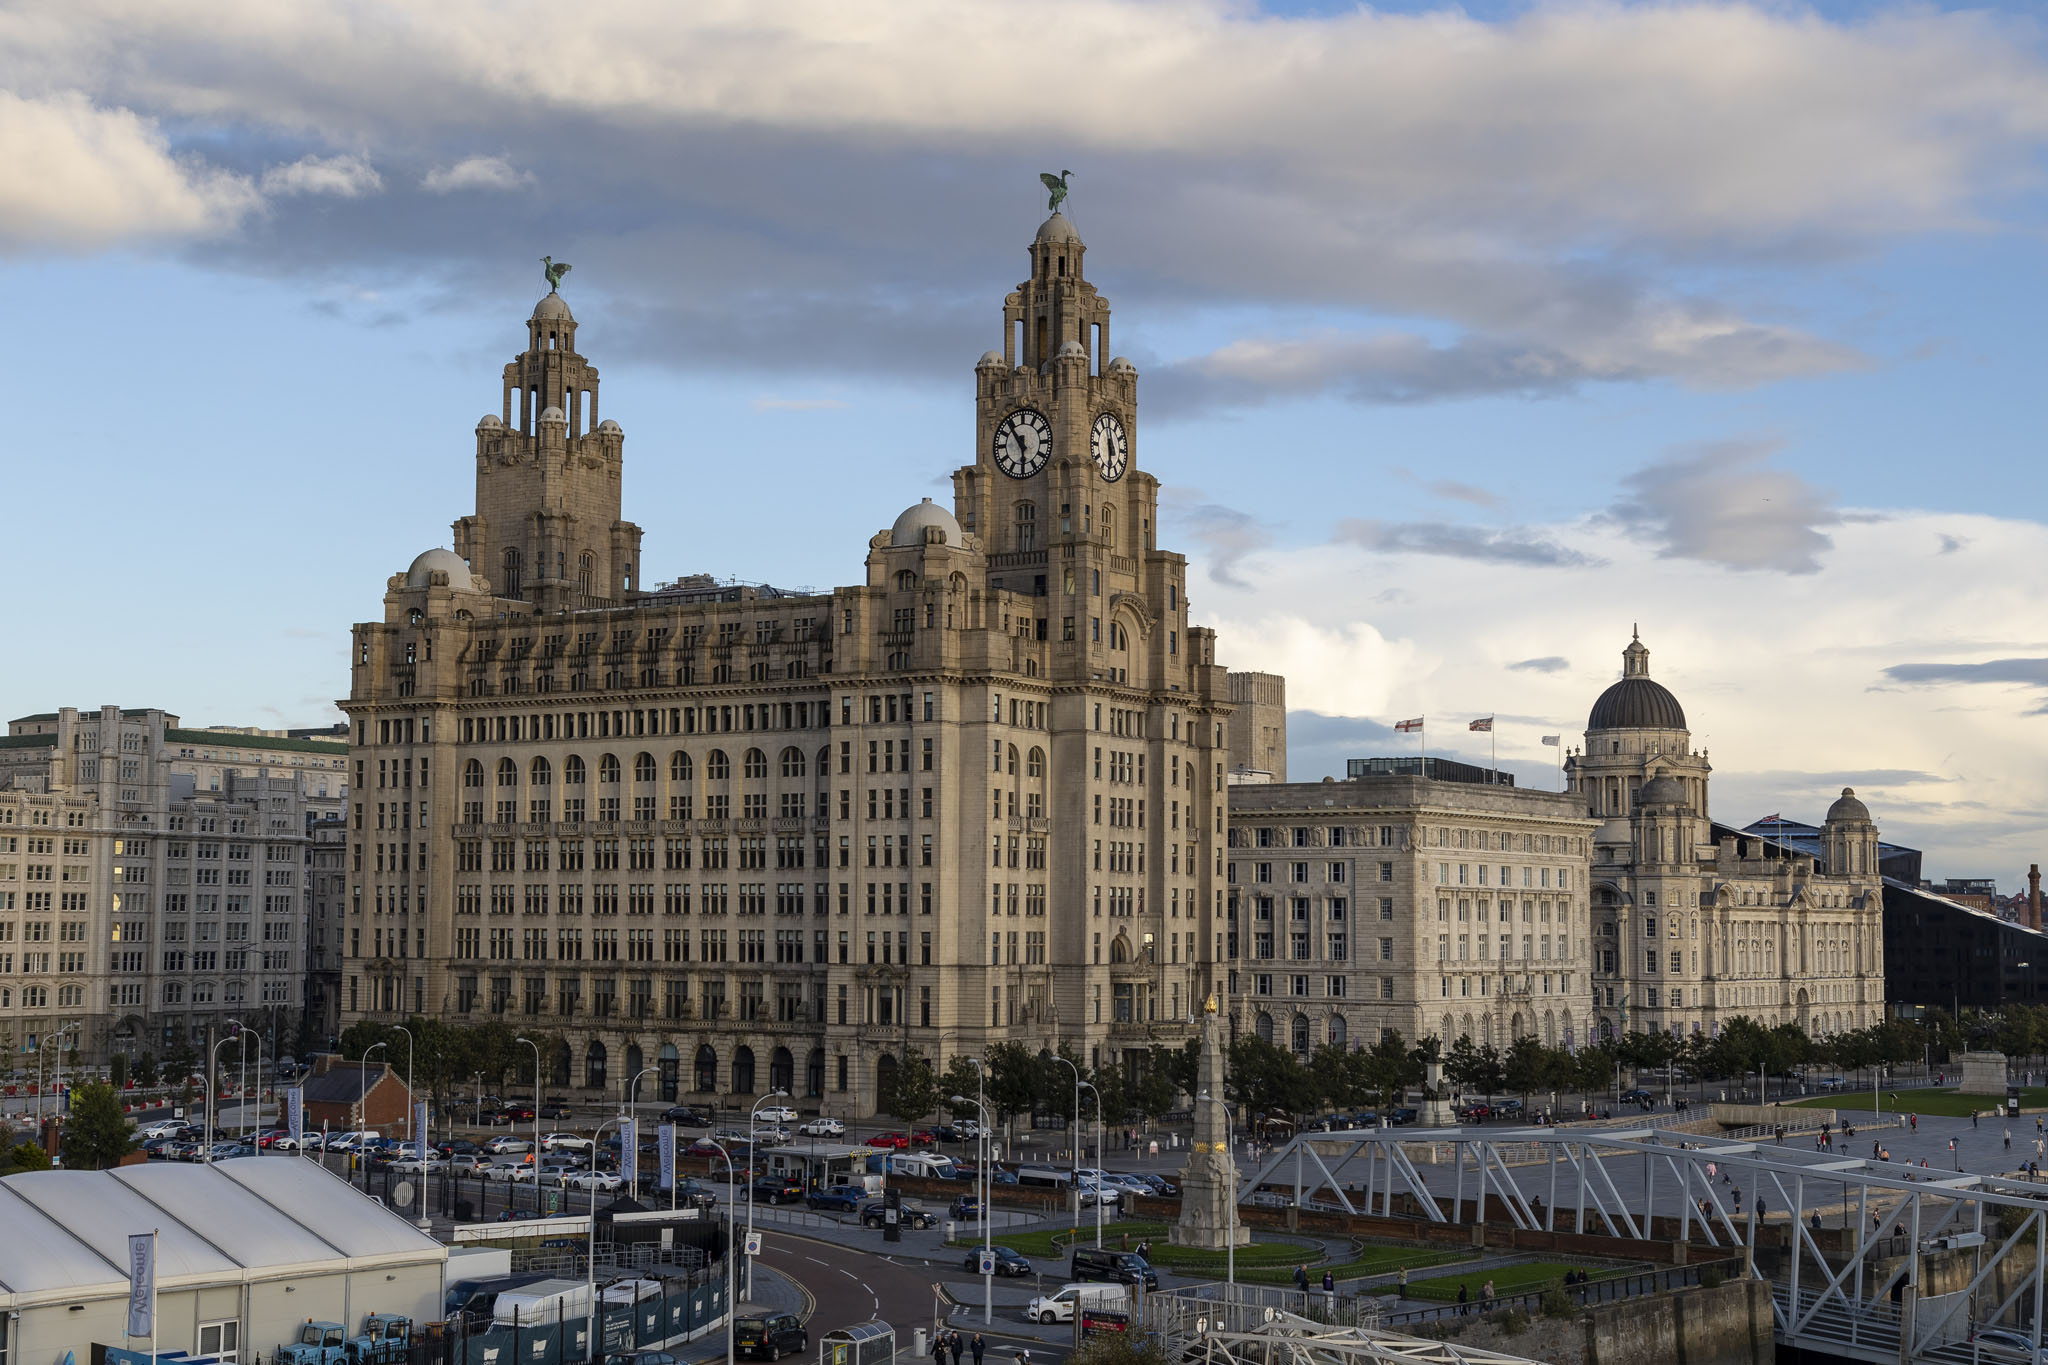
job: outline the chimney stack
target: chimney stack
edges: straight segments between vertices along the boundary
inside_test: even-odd
[[[2038,864],[2031,864],[2028,876],[2028,906],[2026,920],[2028,927],[2038,931],[2042,928],[2042,898],[2040,869]]]

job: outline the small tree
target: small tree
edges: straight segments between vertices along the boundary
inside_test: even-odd
[[[9,1164],[14,1171],[39,1171],[51,1169],[51,1161],[40,1145],[31,1141],[22,1141],[13,1147],[7,1158]]]
[[[145,1087],[153,1087],[158,1084],[159,1076],[157,1061],[153,1052],[145,1051],[139,1057],[134,1070],[135,1079],[138,1085]]]
[[[116,1165],[137,1146],[133,1125],[123,1112],[119,1098],[111,1086],[95,1082],[79,1086],[71,1095],[71,1114],[63,1129],[63,1150],[66,1166],[71,1169],[96,1170]]]
[[[946,1097],[941,1095],[937,1076],[928,1058],[912,1048],[898,1066],[884,1078],[878,1098],[881,1110],[906,1123],[914,1123],[934,1113]]]
[[[110,1076],[112,1088],[118,1091],[126,1088],[129,1078],[129,1063],[125,1054],[117,1053],[112,1056],[110,1067]]]

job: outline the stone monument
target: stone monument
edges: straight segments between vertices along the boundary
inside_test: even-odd
[[[1225,1050],[1216,998],[1212,995],[1205,1004],[1201,1032],[1193,1145],[1190,1157],[1180,1173],[1181,1211],[1172,1236],[1174,1244],[1216,1250],[1249,1243],[1249,1230],[1235,1217],[1232,1206],[1237,1190],[1237,1173],[1230,1148],[1224,1108]]]
[[[2008,1081],[2007,1058],[2003,1053],[1992,1051],[1964,1051],[1958,1057],[1961,1070],[1957,1093],[1993,1097],[2001,1108],[2004,1104]]]

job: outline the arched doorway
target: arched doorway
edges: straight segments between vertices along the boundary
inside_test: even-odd
[[[1346,1045],[1348,1036],[1348,1025],[1343,1015],[1332,1014],[1328,1022],[1328,1043],[1340,1049]]]
[[[588,1045],[584,1061],[584,1088],[602,1091],[607,1087],[607,1050],[601,1042],[593,1041]]]
[[[810,1097],[821,1097],[824,1091],[825,1057],[822,1049],[815,1048],[810,1051],[806,1066],[805,1096]]]
[[[571,1084],[573,1059],[570,1047],[566,1040],[557,1040],[552,1052],[550,1068],[550,1083],[558,1088],[568,1088]]]
[[[673,1044],[664,1043],[659,1050],[657,1061],[659,1072],[659,1098],[666,1103],[673,1103],[677,1098],[679,1087],[679,1054]]]
[[[641,1073],[644,1068],[644,1055],[641,1047],[635,1043],[627,1046],[625,1054],[625,1070],[623,1079],[630,1092],[626,1098],[632,1100],[644,1093],[644,1085]]]
[[[793,1057],[787,1048],[777,1046],[771,1055],[769,1081],[770,1089],[794,1094],[794,1068]]]
[[[732,1089],[735,1094],[752,1095],[756,1090],[755,1061],[754,1054],[750,1047],[743,1045],[735,1050],[731,1067]]]
[[[876,1065],[876,1094],[878,1101],[892,1092],[898,1062],[891,1054],[885,1053],[878,1058]]]
[[[716,1052],[709,1044],[700,1046],[695,1055],[694,1064],[693,1090],[702,1093],[717,1092],[718,1061]]]

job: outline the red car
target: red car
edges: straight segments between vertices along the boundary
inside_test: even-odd
[[[261,1149],[270,1149],[281,1139],[289,1139],[289,1129],[278,1128],[269,1131],[258,1137],[256,1145]]]
[[[912,1139],[900,1132],[885,1132],[868,1139],[866,1144],[870,1147],[901,1150],[912,1146]]]
[[[535,1110],[531,1104],[513,1104],[505,1106],[501,1113],[502,1117],[509,1122],[531,1122],[535,1117]]]
[[[921,1147],[928,1147],[936,1145],[939,1141],[938,1136],[934,1130],[928,1129],[920,1129],[913,1132],[910,1139],[911,1145]]]

